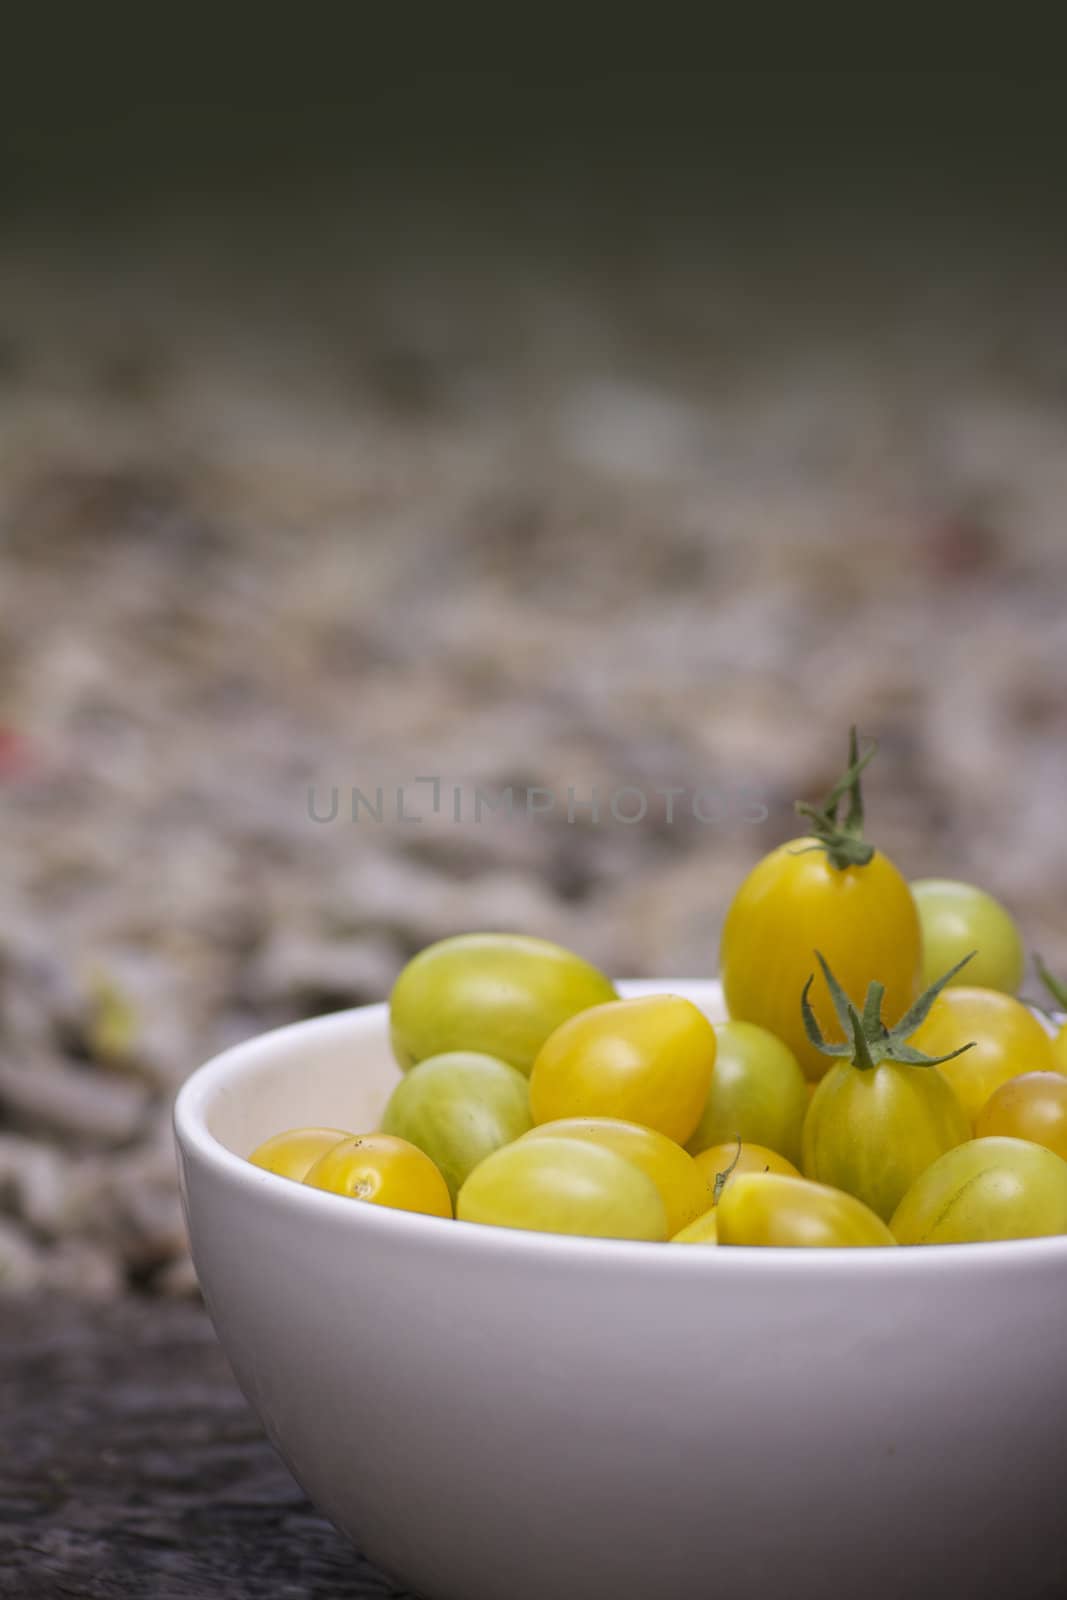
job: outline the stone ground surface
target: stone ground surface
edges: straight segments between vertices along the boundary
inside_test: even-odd
[[[489,230],[478,250],[428,209],[417,240],[338,221],[329,234],[202,257],[183,235],[71,244],[5,235],[0,258],[0,1280],[13,1292],[190,1292],[175,1186],[168,1109],[183,1076],[223,1044],[285,1020],[384,996],[404,959],[436,936],[491,925],[560,938],[617,974],[708,974],[725,906],[749,864],[793,830],[791,801],[818,796],[837,775],[851,718],[882,740],[867,803],[872,833],[913,877],[938,872],[981,880],[1016,908],[1030,945],[1067,970],[1062,816],[1067,780],[1067,335],[1060,258],[1017,238],[901,230],[795,241],[574,226],[510,246]],[[471,819],[475,786],[552,791],[552,811]],[[428,774],[443,780],[441,813],[414,824],[390,820],[392,788]],[[646,794],[649,815],[631,826],[610,815],[609,796],[624,785]],[[384,821],[345,820],[351,786],[383,791]],[[566,789],[600,793],[601,818],[566,818]],[[322,810],[340,789],[337,821],[311,820],[309,789]],[[656,789],[684,790],[672,823]]]
[[[201,1600],[210,1595],[239,1600],[406,1600],[406,1594],[369,1566],[310,1506],[270,1446],[236,1388],[202,1309],[191,1304],[124,1300],[109,1306],[39,1298],[1,1303],[0,1406],[6,1443],[0,1455],[0,1594],[21,1600]]]

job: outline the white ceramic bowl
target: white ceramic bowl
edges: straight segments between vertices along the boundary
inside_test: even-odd
[[[252,1167],[242,1158],[271,1133],[301,1123],[372,1129],[398,1073],[388,1048],[386,1007],[377,1005],[278,1030],[226,1052],[189,1079],[175,1108],[182,1186],[196,1266],[217,1331],[244,1390],[306,1493],[371,1559],[432,1600],[646,1600],[762,1593],[801,1597],[1040,1595],[1067,1592],[1067,1239],[909,1250],[805,1251],[687,1248],[520,1233],[390,1211],[305,1188]],[[625,993],[671,989],[722,1016],[714,983],[622,984]]]

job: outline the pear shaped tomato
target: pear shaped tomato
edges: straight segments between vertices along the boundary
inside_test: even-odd
[[[725,920],[720,951],[721,977],[730,1018],[762,1025],[791,1048],[809,1078],[821,1078],[829,1064],[806,1036],[798,1005],[817,948],[824,953],[848,991],[862,994],[875,979],[883,984],[889,1013],[901,1016],[921,992],[922,946],[919,917],[909,885],[891,861],[864,838],[860,776],[874,749],[859,755],[855,730],[851,731],[850,766],[821,808],[797,806],[811,822],[811,833],[778,847],[757,864],[736,893]],[[828,991],[818,979],[810,1000],[821,1028],[828,1039],[843,1041]],[[847,794],[849,808],[839,822],[838,808]]]
[[[787,1248],[844,1248],[893,1246],[896,1241],[884,1222],[859,1200],[846,1193],[802,1178],[773,1173],[762,1174],[744,1173],[728,1185],[716,1210],[716,1242],[722,1246],[753,1246]]]
[[[1022,981],[1026,956],[1018,925],[1005,907],[986,891],[965,882],[943,879],[925,879],[911,882],[911,889],[919,912],[924,952],[924,982],[928,983],[970,951],[976,952],[963,980],[966,984],[1016,994]]]
[[[714,1026],[717,1043],[716,1057],[709,1095],[699,1123],[686,1148],[695,1156],[709,1147],[737,1138],[771,1148],[795,1164],[799,1161],[802,1129],[809,1102],[807,1081],[792,1051],[779,1039],[754,1023],[726,1022]]]
[[[537,1124],[575,1117],[620,1119],[653,1128],[681,1145],[693,1135],[707,1101],[717,1045],[713,1026],[693,1003],[671,994],[652,994],[593,1006],[564,1022],[545,1042],[535,1060],[530,1081],[530,1108]]]
[[[457,1213],[458,1220],[508,1228],[593,1237],[664,1242],[668,1236],[667,1211],[655,1182],[645,1171],[610,1147],[583,1139],[547,1136],[531,1139],[528,1135],[494,1152],[472,1171],[458,1194]]]
[[[1032,1142],[1009,1137],[980,1137],[943,1155],[921,1175],[903,1197],[891,1221],[892,1232],[901,1245],[960,1244],[1067,1234],[1067,1163],[1050,1150]]]
[[[944,1072],[969,1117],[974,1120],[995,1090],[1010,1079],[1032,1072],[1056,1070],[1057,1065],[1050,1037],[1036,1015],[1020,1001],[997,990],[957,985],[941,994],[915,1037],[915,1044],[921,1049],[951,1057]],[[970,1039],[975,1045],[965,1056],[957,1047]]]
[[[393,1051],[404,1072],[420,1060],[446,1053],[469,1052],[493,1056],[528,1075],[540,1046],[560,1024],[585,1008],[615,999],[615,987],[603,973],[572,952],[547,940],[507,933],[471,933],[444,939],[421,950],[400,972],[390,998],[390,1023]]]
[[[935,1160],[970,1137],[970,1121],[935,1061],[910,1046],[907,1041],[957,969],[951,969],[921,997],[892,1030],[881,1021],[882,989],[877,983],[869,989],[862,1016],[852,1004],[821,954],[820,965],[842,1025],[852,1034],[852,1044],[830,1045],[824,1041],[805,994],[802,1011],[811,1042],[836,1061],[815,1090],[803,1131],[803,1167],[805,1176],[856,1196],[887,1223],[910,1186]]]
[[[704,1171],[683,1148],[665,1135],[641,1124],[611,1118],[575,1117],[541,1124],[523,1135],[523,1139],[570,1138],[604,1146],[615,1151],[648,1175],[656,1185],[666,1210],[668,1233],[673,1235],[694,1220],[710,1204]]]
[[[531,1127],[528,1080],[519,1070],[487,1055],[470,1052],[452,1052],[424,1059],[402,1077],[385,1108],[381,1131],[409,1141],[431,1158],[446,1180],[453,1202],[468,1174],[494,1150],[518,1138]]]

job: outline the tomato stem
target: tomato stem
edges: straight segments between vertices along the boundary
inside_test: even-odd
[[[839,870],[852,866],[863,866],[869,863],[874,854],[874,846],[864,839],[864,812],[861,775],[878,750],[877,741],[871,739],[861,755],[858,729],[853,725],[850,729],[849,746],[849,764],[820,807],[804,802],[796,802],[795,811],[810,823],[809,831],[816,842],[805,848],[824,850],[832,866]],[[838,813],[841,802],[847,797],[848,803],[844,818],[839,821]]]
[[[732,1160],[726,1169],[716,1174],[713,1190],[712,1200],[713,1206],[718,1204],[720,1198],[725,1185],[737,1166],[742,1154],[743,1144],[740,1134],[735,1134],[737,1148]]]

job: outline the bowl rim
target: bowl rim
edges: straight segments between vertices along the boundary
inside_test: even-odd
[[[660,1242],[604,1239],[497,1227],[455,1219],[443,1236],[439,1231],[445,1219],[373,1205],[354,1205],[345,1197],[310,1188],[257,1167],[228,1149],[208,1128],[207,1115],[218,1094],[255,1073],[266,1059],[301,1044],[343,1037],[356,1022],[388,1021],[388,1002],[374,1002],[265,1030],[220,1052],[192,1072],[178,1091],[172,1112],[176,1143],[192,1168],[201,1163],[232,1190],[252,1194],[273,1208],[331,1216],[336,1224],[346,1207],[352,1229],[375,1236],[456,1251],[533,1257],[586,1271],[622,1266],[661,1274],[712,1273],[832,1275],[872,1271],[893,1274],[963,1272],[998,1264],[1031,1270],[1041,1261],[1067,1269],[1067,1235],[918,1247],[803,1250],[782,1247],[666,1248]],[[622,998],[655,993],[700,993],[706,1001],[722,994],[716,979],[620,979],[617,985]]]

